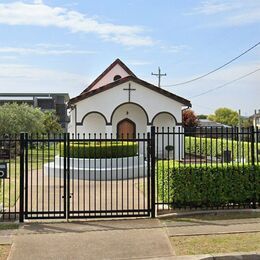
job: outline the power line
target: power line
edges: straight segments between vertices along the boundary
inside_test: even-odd
[[[215,69],[211,71],[210,71],[207,73],[193,79],[186,81],[174,84],[162,86],[165,87],[170,87],[182,85],[190,83],[196,81],[205,77],[219,70],[233,62],[250,51],[255,48],[259,45],[260,45],[260,42],[256,43],[256,44],[245,51],[231,60],[219,67],[218,67]]]
[[[260,68],[257,69],[240,77],[228,82],[217,87],[211,89],[207,91],[201,93],[197,95],[191,97],[191,98],[195,98],[209,93],[214,91],[218,89],[220,89],[226,86],[238,81],[251,75],[257,72],[258,71],[260,71]]]

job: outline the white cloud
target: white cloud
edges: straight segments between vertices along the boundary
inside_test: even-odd
[[[6,64],[0,63],[0,92],[67,92],[73,95],[80,93],[88,81],[87,77],[83,75],[65,72],[47,69],[44,69],[22,64]]]
[[[41,55],[66,55],[74,54],[72,55],[83,54],[93,54],[97,53],[93,51],[82,50],[78,50],[68,47],[58,46],[52,45],[54,46],[42,44],[39,44],[34,47],[27,48],[19,47],[4,47],[0,46],[0,54],[7,54],[26,55],[30,54]]]
[[[43,1],[41,0],[34,0],[33,3],[36,4],[43,4]]]
[[[148,61],[136,60],[131,60],[127,62],[128,65],[137,66],[143,66],[152,64],[152,63]]]
[[[171,46],[161,45],[160,49],[161,48],[164,52],[171,53],[178,53],[189,50],[191,48],[187,45],[182,44],[180,45],[169,45]]]
[[[248,1],[240,0],[232,0],[228,1],[220,0],[216,0],[214,1],[202,1],[199,6],[193,9],[193,11],[188,14],[195,15],[200,15],[213,16],[213,18],[217,18],[217,20],[212,22],[208,22],[206,26],[238,26],[250,24],[259,23],[260,21],[260,1],[252,0],[246,0]]]
[[[5,60],[3,61],[12,60],[16,60],[17,58],[17,56],[9,55],[0,55],[0,60]]]
[[[193,14],[202,14],[209,15],[226,12],[228,11],[237,9],[241,7],[241,5],[239,1],[228,1],[230,2],[224,1],[226,2],[220,1],[202,1],[200,5],[193,10]]]
[[[100,22],[96,19],[79,12],[60,7],[52,7],[45,4],[41,1],[37,1],[37,3],[29,4],[20,1],[8,4],[0,4],[0,23],[10,25],[21,25],[42,26],[44,27],[51,26],[70,30],[72,32],[95,33],[102,39],[122,44],[128,46],[149,46],[154,44],[153,40],[150,37],[141,35],[146,31],[141,26],[132,26],[118,25],[110,23],[104,23]]]

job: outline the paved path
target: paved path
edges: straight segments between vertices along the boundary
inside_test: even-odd
[[[141,210],[146,210],[148,207],[148,182],[147,177],[140,177],[140,178],[124,180],[100,181],[92,181],[80,179],[70,179],[70,193],[71,197],[70,202],[70,209],[75,212],[72,216],[87,216],[92,214],[87,212],[100,211],[106,211]],[[47,213],[57,211],[56,216],[60,215],[64,208],[64,182],[63,178],[58,178],[58,172],[55,178],[49,176],[45,171],[44,175],[41,170],[34,170],[28,174],[28,212],[44,212],[46,216]],[[33,213],[28,216],[40,216],[42,215]],[[77,211],[84,211],[85,213],[78,214]],[[56,214],[51,213],[51,216]]]
[[[39,224],[25,224],[23,228],[19,229],[18,234],[14,237],[14,241],[9,260],[51,259],[127,259],[136,258],[140,259],[149,258],[158,258],[162,257],[173,256],[174,252],[169,241],[166,233],[159,220],[145,219],[140,219],[136,220],[99,221],[63,223],[56,223],[49,224],[45,223]]]
[[[161,219],[162,223],[166,228],[169,236],[194,235],[213,234],[230,233],[253,232],[260,232],[260,218],[250,218],[248,219],[214,220],[215,221],[209,220],[211,221],[204,220],[194,219],[187,221],[174,221]]]
[[[251,218],[247,219],[217,220],[211,221],[195,219],[187,221],[174,221],[163,219],[147,219],[113,220],[84,221],[65,223],[49,223],[45,222],[41,223],[30,223],[24,224],[18,231],[0,231],[0,239],[7,239],[7,243],[13,242],[13,244],[9,260],[38,259],[142,259],[202,259],[198,256],[176,257],[174,251],[169,241],[168,236],[211,234],[246,232],[260,232],[260,218]],[[209,259],[215,259],[212,256],[208,255]],[[243,259],[251,259],[249,258],[240,258]]]

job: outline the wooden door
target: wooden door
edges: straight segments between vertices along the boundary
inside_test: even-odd
[[[118,137],[121,139],[134,138],[135,138],[136,127],[134,122],[129,119],[124,119],[118,123],[117,128]]]

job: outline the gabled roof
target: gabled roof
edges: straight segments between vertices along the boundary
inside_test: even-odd
[[[250,118],[253,118],[251,119],[255,118],[259,118],[260,116],[260,112],[256,113],[250,116]]]
[[[230,128],[230,126],[217,122],[211,120],[205,119],[199,119],[199,123],[198,121],[199,126],[204,127],[221,127]]]
[[[104,71],[89,85],[81,94],[86,93],[84,92],[89,92],[98,82],[99,81],[110,71],[117,65],[119,65],[130,75],[134,77],[136,77],[136,76],[123,62],[119,59],[117,59]]]
[[[189,100],[183,98],[163,89],[149,83],[138,78],[134,75],[132,75],[127,77],[121,78],[121,79],[108,84],[93,90],[89,89],[87,92],[85,91],[78,96],[71,99],[70,98],[69,105],[70,105],[74,104],[80,101],[90,97],[97,94],[105,91],[124,83],[130,81],[132,81],[141,85],[151,90],[163,95],[176,101],[184,105],[191,107],[191,104]]]

